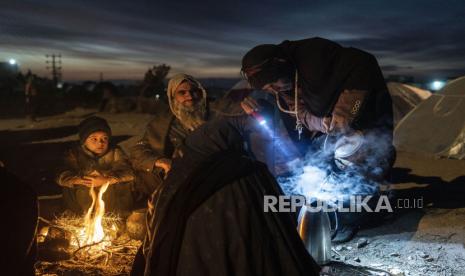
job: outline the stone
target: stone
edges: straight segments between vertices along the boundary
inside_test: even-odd
[[[72,233],[67,230],[57,227],[53,226],[49,226],[48,230],[44,239],[44,245],[49,248],[53,248],[56,249],[60,248],[66,250],[69,248],[72,237]]]
[[[354,249],[350,246],[347,246],[346,248],[347,250],[351,250]]]
[[[405,275],[403,271],[397,268],[393,268],[389,270],[389,273],[393,276],[403,276]]]
[[[335,250],[338,251],[342,251],[343,249],[344,248],[340,245],[339,245],[335,247]]]
[[[422,251],[419,251],[418,254],[419,257],[424,258],[424,259],[429,257],[429,255]]]
[[[41,261],[46,261],[53,262],[67,260],[71,258],[71,253],[62,248],[51,248],[47,247],[44,243],[39,243],[37,248],[38,252],[38,259]]]
[[[398,257],[401,255],[399,253],[393,252],[395,253],[390,253],[389,256],[392,257]]]
[[[356,246],[357,248],[361,248],[365,247],[368,243],[368,240],[364,238],[360,238],[357,243]]]
[[[67,230],[53,226],[45,227],[40,230],[40,238],[37,245],[38,255],[39,260],[47,261],[51,261],[51,262],[64,260],[68,259],[72,256],[69,251],[72,237],[72,233]]]
[[[146,209],[139,209],[134,211],[133,211],[129,217],[127,218],[126,225],[126,229],[128,233],[128,234],[131,238],[139,240],[143,240],[145,236],[147,230],[146,227]]]
[[[358,257],[357,257],[352,260],[356,262],[361,262],[360,258]]]
[[[434,261],[434,258],[432,257],[427,257],[426,256],[425,261],[430,262]]]

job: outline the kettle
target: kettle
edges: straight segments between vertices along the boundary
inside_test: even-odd
[[[322,265],[328,264],[331,260],[331,226],[328,213],[323,210],[311,209],[305,205],[304,205],[300,211],[298,219],[298,225],[297,230],[308,252],[313,258],[317,264]]]

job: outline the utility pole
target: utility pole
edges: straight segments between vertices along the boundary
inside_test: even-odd
[[[62,77],[61,71],[62,67],[61,66],[61,54],[53,54],[49,55],[46,55],[47,61],[46,59],[47,66],[47,70],[51,70],[52,75],[52,79],[53,81],[55,86],[57,85],[60,80],[61,82],[61,75]]]

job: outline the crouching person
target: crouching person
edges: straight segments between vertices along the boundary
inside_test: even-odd
[[[136,256],[131,273],[132,276],[145,275],[239,275],[243,276],[262,275],[270,276],[287,275],[319,275],[319,267],[308,253],[296,230],[296,225],[291,213],[264,212],[264,195],[280,197],[282,191],[264,164],[249,158],[244,145],[244,131],[232,121],[222,119],[205,123],[187,137],[183,147],[183,156],[173,158],[172,169],[158,190],[154,192],[149,205],[148,220],[148,230],[144,244]]]
[[[133,202],[131,188],[134,177],[133,171],[125,153],[119,146],[111,144],[111,130],[106,120],[99,117],[93,116],[82,121],[79,125],[79,144],[69,150],[65,157],[65,168],[59,175],[57,181],[59,185],[63,187],[63,198],[67,208],[77,213],[83,213],[90,207],[92,200],[89,191],[92,186],[97,189],[109,182],[108,188],[103,195],[106,211],[121,213],[125,213],[131,209]]]

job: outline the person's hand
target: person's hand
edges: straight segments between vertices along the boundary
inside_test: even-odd
[[[253,112],[257,112],[259,109],[259,105],[254,99],[250,97],[247,97],[240,103],[242,108],[247,115],[251,115]]]
[[[87,175],[91,176],[100,176],[101,175],[97,170],[93,170],[92,172]]]
[[[323,133],[328,133],[330,132],[332,119],[331,117],[324,117],[322,120],[322,125]]]
[[[110,178],[98,175],[99,176],[87,176],[83,177],[83,179],[91,183],[89,187],[99,187],[107,183],[111,182],[111,180]]]
[[[201,126],[201,125],[205,123],[205,121],[203,120],[195,120],[197,121],[193,122],[192,127],[192,129],[189,129],[192,131],[196,129]]]
[[[71,184],[75,185],[79,185],[87,187],[91,187],[92,183],[92,181],[90,179],[78,177],[75,177],[70,180]]]
[[[166,175],[167,175],[171,168],[171,159],[165,158],[160,158],[155,161],[155,166],[163,169],[165,174]]]
[[[331,118],[331,121],[329,127],[328,133],[333,134],[344,134],[350,132],[351,128],[350,129],[349,121],[346,117],[335,114],[333,114]]]

